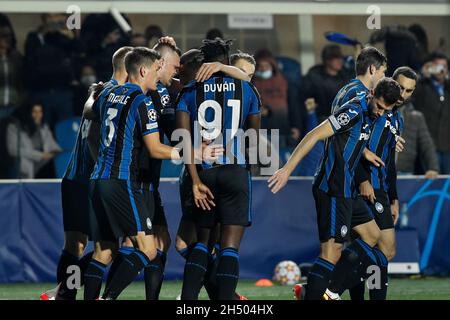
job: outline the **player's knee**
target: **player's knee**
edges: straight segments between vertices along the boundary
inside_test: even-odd
[[[342,252],[342,245],[334,244],[335,243],[328,245],[326,245],[322,246],[320,256],[323,259],[335,264],[338,262],[341,256]]]
[[[187,248],[188,244],[179,236],[177,235],[175,243],[175,247],[178,253],[179,252],[180,252]]]
[[[377,228],[370,228],[365,233],[361,235],[361,239],[369,245],[369,246],[374,247],[378,242],[380,238],[381,234],[380,230]]]
[[[380,248],[380,249],[386,257],[388,261],[390,261],[395,257],[396,253],[396,249],[395,245],[391,245],[389,246],[388,246]]]
[[[157,255],[157,251],[156,248],[143,248],[143,249],[139,251],[141,251],[145,254],[150,261],[155,259]]]
[[[111,250],[99,251],[97,250],[96,252],[95,250],[92,258],[106,265],[107,265],[114,259],[113,254]]]

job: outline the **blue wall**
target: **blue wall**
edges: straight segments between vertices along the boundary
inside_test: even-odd
[[[56,182],[34,182],[30,183],[0,183],[0,282],[30,282],[53,281],[58,257],[63,240],[60,193],[60,184]],[[280,261],[287,259],[300,263],[312,261],[318,253],[318,240],[316,227],[314,203],[311,192],[311,180],[291,180],[286,188],[277,195],[273,195],[268,191],[266,180],[255,180],[253,186],[253,225],[246,232],[241,249],[241,277],[246,278],[271,278],[274,266]],[[419,235],[420,259],[421,271],[430,274],[450,274],[450,179],[427,180],[419,179],[400,179],[399,184],[399,197],[404,206],[403,211],[408,213],[408,226],[417,229]],[[161,190],[172,237],[174,241],[180,215],[178,183],[167,181],[162,183]],[[168,279],[182,278],[183,261],[172,247],[169,253],[166,274]],[[398,250],[409,250],[408,245],[402,247]]]

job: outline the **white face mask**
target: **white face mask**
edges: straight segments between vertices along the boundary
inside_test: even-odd
[[[272,70],[267,70],[265,71],[257,71],[255,72],[255,76],[263,79],[269,79],[271,78],[273,73]]]
[[[88,87],[92,84],[96,82],[96,76],[94,75],[89,75],[81,77],[80,81],[82,85]]]

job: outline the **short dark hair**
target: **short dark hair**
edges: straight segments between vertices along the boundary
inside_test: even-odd
[[[325,63],[325,62],[334,58],[342,58],[343,56],[340,46],[336,44],[327,44],[323,49],[321,53],[322,62]]]
[[[181,49],[169,43],[165,43],[159,42],[153,47],[153,51],[154,50],[158,52],[162,55],[163,55],[163,51],[166,49],[176,52],[178,56],[181,56]]]
[[[379,98],[383,98],[386,104],[387,104],[391,105],[395,103],[400,99],[401,95],[401,90],[400,86],[396,81],[391,78],[387,77],[383,77],[377,84],[374,90],[374,97]]]
[[[437,59],[441,59],[448,60],[447,56],[444,54],[440,52],[435,51],[435,52],[430,53],[427,58],[426,58],[424,62],[427,63],[427,62],[431,62]]]
[[[112,58],[113,71],[115,72],[120,70],[123,68],[124,64],[124,59],[127,54],[133,50],[133,47],[129,46],[124,46],[115,51]]]
[[[199,48],[203,53],[205,60],[204,62],[214,62],[226,60],[229,60],[229,54],[230,48],[234,40],[224,40],[218,37],[213,40],[205,39],[202,41],[203,45]]]
[[[378,70],[382,66],[387,64],[387,59],[384,54],[374,47],[365,47],[358,56],[356,60],[355,69],[357,76],[366,74],[367,70],[371,66],[369,65],[374,65]]]
[[[186,68],[194,72],[196,72],[204,62],[204,56],[202,51],[198,49],[191,49],[186,52],[181,56],[180,60],[180,64],[184,66]]]
[[[404,66],[397,68],[394,72],[392,78],[397,81],[397,80],[401,74],[402,75],[405,76],[405,77],[416,81],[417,83],[418,77],[418,76],[416,72],[411,68],[406,66]]]
[[[254,57],[253,56],[253,55],[238,50],[237,53],[232,54],[230,57],[230,63],[233,65],[238,61],[242,59],[250,63],[255,66],[256,66],[256,62]]]
[[[213,40],[217,38],[223,38],[223,34],[221,30],[217,28],[213,28],[209,30],[206,35],[206,39]]]
[[[144,47],[135,47],[132,51],[128,52],[125,57],[125,67],[128,74],[136,74],[139,68],[140,67],[145,64],[152,64],[157,60],[161,58],[160,54],[155,50]]]

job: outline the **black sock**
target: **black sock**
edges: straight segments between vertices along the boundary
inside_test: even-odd
[[[164,277],[164,271],[166,259],[166,253],[162,251],[158,250],[157,255],[144,270],[145,287],[146,297],[147,300],[159,300],[159,295]]]
[[[210,300],[217,300],[217,281],[216,277],[219,259],[218,260],[219,255],[219,251],[215,251],[218,253],[213,255],[213,254],[209,255],[209,261],[205,275],[204,286],[207,292],[208,296]]]
[[[187,247],[178,251],[179,254],[186,260],[187,260],[193,248],[195,247],[196,243],[194,243],[187,246]]]
[[[360,301],[364,300],[365,290],[365,283],[366,282],[362,281],[360,283],[353,287],[349,289],[351,300],[356,301]]]
[[[305,297],[305,300],[321,300],[329,284],[329,282],[333,272],[334,266],[332,263],[319,257],[316,260],[309,272],[308,276],[307,285],[307,289]]]
[[[376,263],[372,249],[367,243],[360,239],[355,239],[348,247],[344,249],[339,260],[334,269],[333,273],[328,289],[333,292],[341,295],[346,289],[351,288],[359,284],[365,276],[360,274],[361,271],[365,271],[369,265]]]
[[[101,289],[102,284],[103,276],[106,270],[106,265],[94,259],[92,259],[89,264],[84,275],[84,300],[95,300],[99,297]]]
[[[67,272],[67,268],[72,265],[78,265],[79,261],[78,257],[73,255],[67,251],[66,250],[62,250],[60,256],[57,267],[57,282],[58,284],[66,280],[68,275]]]
[[[209,254],[207,246],[201,242],[195,244],[194,248],[191,251],[185,264],[183,282],[181,298],[183,300],[198,300],[198,296],[201,288],[203,284],[204,277],[208,263],[208,256]]]
[[[375,253],[380,271],[380,287],[371,289],[369,291],[370,300],[386,300],[387,293],[388,279],[388,261],[386,257],[383,253],[383,252],[376,248],[372,249]]]
[[[69,277],[73,273],[67,273],[69,267],[73,265],[79,265],[79,258],[73,255],[66,250],[62,250],[58,263],[57,268],[57,283],[60,285],[58,291],[56,299],[71,300],[76,300],[77,289],[69,289],[67,285],[67,281]]]
[[[105,290],[103,295],[103,299],[108,300],[116,300],[120,294],[137,276],[142,270],[145,267],[151,262],[146,255],[141,251],[136,249],[131,253],[122,257],[122,262],[118,266],[116,271],[112,277],[111,281],[109,285]]]
[[[92,250],[91,252],[90,252],[86,254],[81,258],[79,260],[78,266],[80,267],[81,275],[81,285],[84,285],[84,275],[91,260],[92,260],[93,252]]]
[[[217,286],[217,300],[235,300],[235,292],[239,278],[239,254],[237,249],[230,247],[222,249],[220,252],[219,259],[216,276]]]
[[[118,266],[120,265],[123,260],[123,256],[127,256],[135,250],[134,247],[132,247],[122,246],[118,251],[118,252],[110,267],[107,277],[106,281],[105,288],[108,288],[114,275],[117,270]]]

